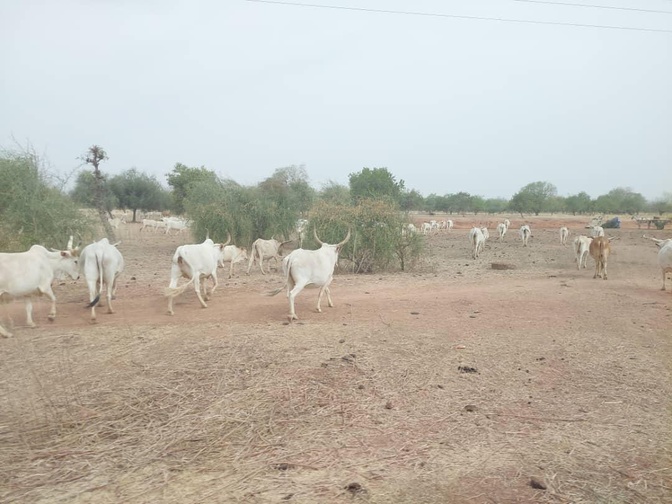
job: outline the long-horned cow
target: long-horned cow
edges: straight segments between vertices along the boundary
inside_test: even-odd
[[[285,277],[285,284],[268,295],[275,295],[286,288],[290,312],[288,316],[290,322],[298,319],[295,310],[295,298],[303,290],[306,285],[313,284],[320,287],[317,303],[317,311],[321,313],[321,297],[326,293],[329,307],[334,307],[330,294],[329,286],[333,278],[333,272],[338,259],[338,255],[343,245],[347,243],[351,235],[350,229],[344,240],[336,244],[329,244],[322,242],[318,237],[314,228],[314,235],[317,242],[321,244],[321,248],[315,250],[295,249],[282,260],[283,273]]]
[[[168,311],[173,316],[173,299],[187,289],[190,284],[194,283],[194,288],[202,307],[207,308],[205,300],[209,299],[205,280],[210,277],[214,284],[209,294],[213,294],[218,285],[217,276],[217,268],[222,258],[224,247],[232,240],[229,233],[226,243],[214,243],[212,239],[206,238],[203,243],[182,245],[177,248],[172,259],[171,278],[170,284],[164,293],[169,299]],[[181,276],[190,279],[187,283],[178,288],[177,283]],[[201,280],[203,280],[203,295],[201,291]]]
[[[0,302],[16,298],[25,298],[27,326],[35,327],[32,315],[32,302],[30,297],[36,295],[45,295],[49,297],[52,303],[48,318],[53,321],[56,316],[56,298],[53,292],[51,285],[55,278],[65,273],[75,280],[79,278],[79,269],[78,265],[79,247],[72,249],[72,236],[66,250],[50,251],[40,245],[33,245],[28,251],[17,253],[0,253]],[[0,335],[6,337],[13,335],[0,325]]]
[[[110,244],[106,237],[83,248],[80,255],[80,269],[86,280],[89,291],[89,296],[91,311],[91,320],[96,321],[95,307],[98,303],[103,292],[103,287],[106,286],[106,294],[108,313],[114,313],[112,306],[112,298],[116,294],[117,280],[124,268],[124,260],[122,254],[117,248],[118,243]]]

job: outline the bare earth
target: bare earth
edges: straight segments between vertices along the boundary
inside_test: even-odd
[[[135,224],[120,233],[126,265],[112,316],[99,309],[99,324],[90,324],[85,283],[68,281],[56,287],[58,315],[54,323],[47,322],[48,302],[35,303],[36,329],[26,329],[22,302],[0,307],[0,321],[14,332],[14,338],[0,340],[0,502],[183,503],[225,502],[516,503],[672,503],[672,292],[661,292],[662,276],[656,261],[657,247],[640,236],[671,237],[672,231],[639,230],[630,222],[606,234],[620,238],[612,243],[608,281],[593,280],[594,261],[578,272],[570,245],[560,245],[558,227],[568,225],[573,236],[585,233],[586,218],[529,218],[534,236],[524,249],[516,232],[523,221],[511,215],[512,227],[502,244],[494,240],[496,220],[489,222],[491,237],[479,259],[472,261],[466,231],[489,217],[455,217],[456,228],[427,238],[427,258],[411,272],[362,276],[338,273],[331,288],[336,307],[315,313],[317,289],[306,289],[297,300],[298,323],[286,324],[287,298],[263,295],[283,283],[277,270],[263,277],[257,268],[247,277],[240,263],[232,280],[220,269],[220,286],[204,310],[190,289],[176,300],[174,317],[169,316],[162,290],[168,285],[171,254],[187,237],[140,233]],[[491,270],[491,262],[513,263],[515,270]],[[546,489],[531,487],[535,477]]]

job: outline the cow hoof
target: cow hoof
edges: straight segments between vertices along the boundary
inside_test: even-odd
[[[54,313],[54,315],[50,314],[49,316],[48,314],[48,320],[52,322],[55,320],[56,316]]]
[[[0,336],[4,338],[9,338],[13,337],[13,334],[8,332],[2,332],[1,331]]]
[[[295,315],[291,315],[291,313],[288,317],[288,319],[290,323],[295,320],[298,320],[298,317]]]

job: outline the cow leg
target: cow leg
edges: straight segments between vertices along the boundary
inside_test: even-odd
[[[28,326],[32,328],[36,326],[36,325],[33,320],[32,315],[33,308],[32,301],[30,298],[26,298],[25,300],[26,318],[27,322],[27,326]]]
[[[230,263],[230,267],[228,279],[232,278],[233,274],[234,260],[233,258]]]
[[[666,272],[664,269],[662,274],[663,276],[663,284],[661,290],[664,291],[666,290]]]
[[[264,259],[263,255],[260,250],[259,253],[259,258],[258,256],[260,268],[262,275],[263,275],[267,274],[264,272],[263,265],[263,259]],[[270,265],[269,264],[269,267],[270,269]],[[270,263],[270,261],[268,262]]]
[[[54,321],[56,317],[56,298],[51,288],[51,285],[47,285],[39,289],[43,294],[49,297],[52,303],[51,309],[48,315],[48,319],[51,321]]]
[[[289,294],[289,302],[290,312],[288,317],[290,322],[294,320],[299,320],[295,312],[295,299],[296,297],[306,285],[305,283],[299,283],[295,284]]]
[[[207,309],[207,305],[204,300],[201,294],[201,290],[200,279],[197,274],[194,279],[194,284],[195,290],[202,307]]]
[[[7,338],[14,336],[1,325],[0,326],[0,336]]]
[[[602,276],[603,280],[607,280],[607,261],[605,260],[602,264]]]

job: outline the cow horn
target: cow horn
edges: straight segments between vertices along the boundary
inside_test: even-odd
[[[319,239],[319,238],[317,234],[316,228],[314,228],[314,236],[317,242],[321,245],[324,243]]]
[[[227,241],[222,245],[225,246],[229,244],[231,240],[231,236],[229,231],[227,231]]]
[[[66,250],[71,250],[73,247],[73,239],[74,239],[73,235],[70,235],[67,243]]]
[[[339,248],[349,241],[351,234],[351,230],[349,227],[348,232],[344,240],[337,244],[337,248]]]

